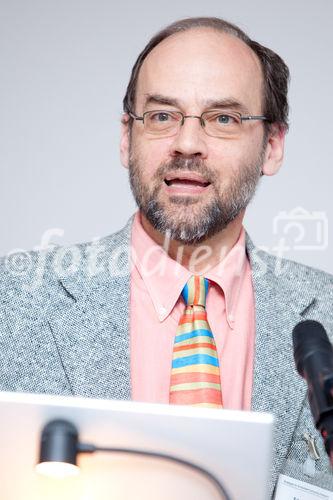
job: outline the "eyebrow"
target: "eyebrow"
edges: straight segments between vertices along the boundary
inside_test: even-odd
[[[204,100],[204,105],[205,109],[223,109],[230,108],[238,111],[244,114],[250,114],[250,113],[247,107],[236,99],[232,97],[226,97],[228,98],[214,99],[208,99]],[[146,100],[145,98],[144,106],[147,106],[149,104],[157,104],[162,105],[173,106],[178,108],[182,107],[179,101],[175,98],[173,98],[159,94],[145,94]]]

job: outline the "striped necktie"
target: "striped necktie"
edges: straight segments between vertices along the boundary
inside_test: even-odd
[[[211,407],[222,407],[222,399],[219,364],[214,338],[207,320],[207,315],[205,307],[209,283],[207,278],[196,276],[192,276],[183,289],[182,296],[186,305],[184,312],[180,318],[174,342],[173,356],[171,373],[170,404],[178,404]]]

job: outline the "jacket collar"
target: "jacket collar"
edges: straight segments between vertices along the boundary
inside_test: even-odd
[[[92,244],[79,245],[82,258],[77,274],[59,278],[59,285],[66,298],[66,304],[62,303],[61,307],[53,307],[53,313],[47,320],[61,360],[61,367],[65,372],[72,393],[76,395],[110,399],[131,399],[130,369],[129,316],[129,291],[130,265],[129,261],[130,237],[132,220],[131,218],[123,230]],[[95,256],[88,261],[91,255]]]

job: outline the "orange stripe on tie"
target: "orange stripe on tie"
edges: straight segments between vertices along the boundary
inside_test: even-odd
[[[206,381],[210,383],[220,383],[220,376],[218,375],[206,373],[194,372],[192,373],[185,373],[173,374],[171,377],[171,385],[174,385],[184,383],[199,381]]]
[[[222,401],[221,392],[215,389],[199,389],[195,390],[189,390],[170,392],[170,403],[176,402],[178,404],[188,405],[205,402],[206,403],[213,403],[222,405]]]
[[[195,276],[194,279],[194,286],[195,288],[194,292],[194,297],[193,301],[194,305],[197,305],[199,300],[200,294],[200,281],[199,276]]]
[[[186,315],[182,315],[182,316],[179,321],[179,324],[190,323],[191,323],[196,320],[207,320],[207,313],[205,312],[194,312],[196,313]]]

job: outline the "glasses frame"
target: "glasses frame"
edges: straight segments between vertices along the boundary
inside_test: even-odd
[[[144,112],[142,116],[137,115],[131,111],[127,112],[129,116],[138,121],[142,121],[144,125],[145,114],[154,113],[175,113],[180,116],[181,116],[181,120],[179,122],[179,128],[183,126],[186,118],[196,118],[200,120],[200,123],[203,129],[208,136],[216,137],[220,137],[208,133],[205,127],[204,115],[208,113],[215,112],[221,112],[222,115],[224,110],[216,109],[208,110],[203,112],[200,116],[196,115],[185,115],[181,111],[175,110],[158,109],[156,110],[151,110]],[[233,112],[231,113],[238,115],[241,122],[246,121],[253,121],[257,120],[264,121],[268,121],[268,118],[262,115],[243,115],[237,111],[227,110]],[[158,135],[158,133],[154,134],[153,132],[149,132],[153,135]]]

